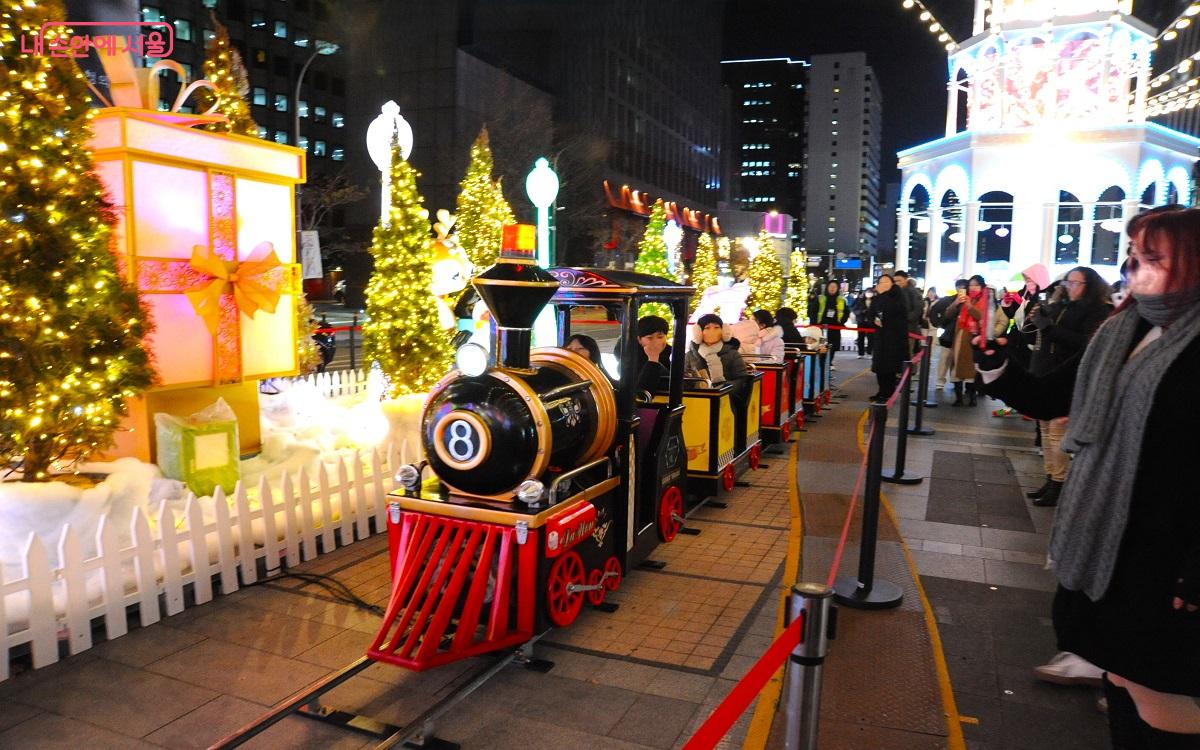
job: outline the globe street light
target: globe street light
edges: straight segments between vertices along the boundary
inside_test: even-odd
[[[526,188],[528,196],[537,209],[537,262],[543,267],[549,267],[551,263],[551,252],[549,234],[549,208],[554,202],[559,190],[559,179],[546,158],[540,157],[536,160],[534,169],[527,175]]]
[[[294,124],[293,131],[294,144],[298,147],[300,146],[300,117],[299,104],[301,93],[301,87],[308,68],[318,55],[326,56],[335,54],[340,49],[339,44],[318,40],[314,44],[314,50],[302,67],[297,79],[293,101]],[[296,194],[296,217],[298,224],[301,220],[301,205],[300,200],[301,188],[297,185]]]
[[[381,225],[387,225],[391,206],[390,195],[390,174],[392,146],[394,142],[399,146],[401,158],[407,160],[413,148],[414,138],[411,126],[399,113],[400,109],[397,103],[390,100],[381,106],[381,114],[374,119],[368,128],[366,137],[368,152],[372,160],[381,172],[381,210],[380,217]]]

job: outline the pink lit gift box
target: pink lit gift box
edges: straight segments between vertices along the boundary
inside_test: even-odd
[[[258,444],[257,380],[297,373],[296,310],[301,288],[300,266],[296,262],[294,190],[305,178],[305,156],[302,150],[245,136],[205,131],[191,127],[220,117],[156,111],[139,105],[157,102],[157,67],[178,68],[167,60],[144,72],[106,59],[114,103],[130,105],[102,108],[95,113],[91,145],[97,171],[119,216],[113,246],[123,270],[136,284],[157,328],[147,339],[160,380],[159,387],[131,407],[137,454],[148,457],[153,439],[150,418],[157,410],[182,416],[196,405],[224,397],[238,413],[244,450]],[[178,106],[196,83],[185,87]]]

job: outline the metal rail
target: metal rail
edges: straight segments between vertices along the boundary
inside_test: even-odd
[[[238,747],[262,733],[288,716],[296,713],[342,727],[346,730],[380,734],[363,728],[367,726],[383,727],[389,729],[394,727],[376,721],[338,711],[323,710],[316,703],[317,699],[377,662],[365,656],[310,685],[289,697],[253,722],[244,726],[210,746],[207,750],[224,750]],[[466,683],[437,702],[375,746],[377,750],[391,748],[414,739],[422,741],[431,740],[434,722],[504,668],[515,661],[529,662],[536,667],[536,661],[530,658],[533,644],[543,636],[539,634],[520,646],[503,653],[489,664],[476,671]],[[336,714],[341,715],[340,719],[330,718]]]

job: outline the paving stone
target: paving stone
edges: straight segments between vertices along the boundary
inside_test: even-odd
[[[0,748],[11,748],[15,750],[34,748],[41,750],[79,750],[83,748],[90,750],[152,750],[156,746],[117,732],[86,722],[51,713],[42,713],[0,733]]]
[[[214,610],[206,617],[199,617],[182,625],[182,629],[218,640],[274,653],[287,657],[293,657],[342,632],[341,628],[310,619],[301,618],[251,606],[241,603],[235,604]]]
[[[981,531],[977,527],[901,518],[899,522],[901,531],[906,538],[911,538],[969,545],[981,545]]]
[[[172,627],[162,621],[150,626],[133,630],[118,638],[97,644],[92,650],[93,655],[134,667],[141,667],[192,645],[203,639],[203,635],[186,631]]]
[[[222,695],[198,707],[149,735],[145,739],[158,745],[179,750],[199,750],[206,748],[260,717],[264,711],[263,706],[231,696]]]
[[[1036,553],[1046,551],[1047,541],[1045,536],[1034,533],[988,528],[981,530],[982,546],[1006,550],[1015,550]]]
[[[0,700],[0,733],[41,713],[40,709],[11,700]]]
[[[663,669],[643,687],[644,692],[655,695],[673,698],[696,703],[703,702],[715,685],[720,685],[723,681],[710,676],[697,674],[687,673],[669,669]]]
[[[1042,564],[1031,564],[1015,562],[991,560],[983,560],[987,583],[994,585],[1036,589],[1046,591],[1054,591],[1058,585],[1053,572],[1045,569]]]
[[[641,695],[633,704],[624,715],[621,720],[609,733],[611,737],[657,748],[671,748],[700,709],[695,703],[654,695]]]
[[[329,669],[263,651],[208,639],[147,666],[150,671],[196,685],[201,685],[266,706],[272,705],[328,673]]]
[[[927,575],[979,582],[985,581],[984,560],[957,555],[952,555],[936,552],[927,552],[923,550],[918,550],[911,553],[919,571],[923,576]]]

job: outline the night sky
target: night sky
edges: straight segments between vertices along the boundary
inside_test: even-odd
[[[803,59],[813,54],[865,51],[882,87],[884,124],[882,145],[883,183],[899,180],[895,152],[944,135],[946,88],[946,50],[917,18],[918,10],[904,10],[899,0],[731,0],[727,5],[724,59],[785,56]],[[970,37],[974,0],[924,0],[925,4],[957,41]],[[1134,0],[1134,14],[1157,28],[1173,20],[1188,4],[1187,0]]]

